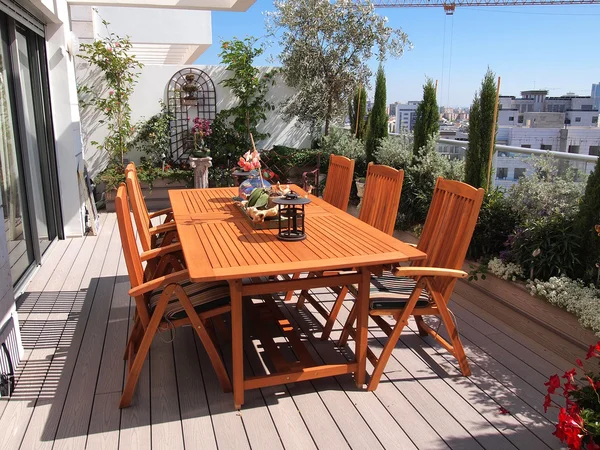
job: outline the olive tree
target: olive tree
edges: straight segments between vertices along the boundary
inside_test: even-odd
[[[381,63],[387,56],[400,57],[408,43],[406,34],[387,25],[387,19],[377,14],[370,1],[338,0],[332,3],[328,0],[274,0],[274,11],[267,13],[267,27],[271,35],[277,37],[282,49],[279,57],[285,82],[297,92],[285,103],[283,112],[287,118],[297,117],[301,122],[309,124],[314,131],[324,125],[324,135],[328,134],[332,120],[344,115],[347,109],[348,101],[359,83],[366,85],[371,74],[367,61],[375,55]]]

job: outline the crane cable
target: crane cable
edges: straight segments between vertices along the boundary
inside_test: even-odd
[[[448,74],[447,97],[447,105],[449,108],[450,104],[450,97],[451,77],[452,60],[453,40],[454,18],[454,17],[453,13],[451,16],[451,27],[450,46],[448,68]]]
[[[445,14],[444,22],[443,43],[442,66],[442,70],[440,86],[440,107],[444,98],[443,94],[444,80],[445,65],[446,41],[446,29],[448,17],[449,15],[451,18],[451,29],[450,43],[448,65],[448,77],[446,89],[447,91],[447,102],[446,106],[449,106],[450,102],[450,93],[452,60],[453,40],[453,33],[454,25],[453,14]]]
[[[446,29],[447,17],[445,14],[444,19],[443,44],[442,61],[442,71],[440,79],[440,85],[439,106],[440,106],[443,101],[443,97],[444,77],[445,59],[446,37]]]

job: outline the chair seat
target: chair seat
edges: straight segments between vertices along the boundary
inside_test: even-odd
[[[223,306],[230,303],[230,291],[228,283],[221,281],[217,282],[195,283],[188,281],[180,283],[191,302],[196,312],[201,313],[217,307]],[[177,297],[173,294],[166,308],[164,316],[166,320],[175,320],[187,317],[186,313],[183,306]],[[159,300],[163,290],[159,290],[153,291],[149,301],[149,308],[153,311]]]
[[[411,278],[399,277],[394,276],[391,272],[384,272],[382,276],[378,277],[372,277],[371,281],[370,298],[370,310],[404,309],[416,285],[416,281]],[[430,296],[424,289],[421,293],[417,302],[416,308],[423,308],[431,305]]]

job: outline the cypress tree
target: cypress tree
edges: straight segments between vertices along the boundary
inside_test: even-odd
[[[579,258],[581,265],[581,269],[579,275],[589,281],[597,282],[596,274],[597,274],[596,264],[600,262],[600,237],[595,229],[595,225],[600,224],[600,164],[597,163],[594,169],[591,173],[588,178],[584,195],[580,202],[578,214],[576,218],[576,230],[579,236],[581,243],[579,251]]]
[[[428,78],[426,82],[423,86],[423,98],[416,111],[416,121],[414,129],[414,134],[413,155],[416,156],[420,155],[422,149],[428,142],[439,130],[439,111],[436,98],[435,86],[432,80]]]
[[[469,128],[469,146],[466,153],[465,164],[465,182],[477,188],[482,187],[486,188],[487,178],[487,171],[491,144],[495,139],[495,134],[492,136],[496,95],[496,86],[494,74],[489,68],[482,82],[480,91],[475,96],[473,104],[470,111]]]
[[[358,139],[362,139],[364,135],[366,124],[366,99],[367,93],[365,88],[361,85],[355,92],[352,100],[349,100],[349,113],[351,132]],[[358,118],[358,128],[357,125],[357,116]]]
[[[367,131],[366,146],[366,157],[367,163],[375,160],[375,153],[381,139],[388,136],[388,117],[386,113],[386,83],[385,74],[382,66],[380,64],[377,74],[375,91],[373,107],[369,116]]]

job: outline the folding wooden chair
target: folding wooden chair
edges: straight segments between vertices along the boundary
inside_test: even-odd
[[[345,157],[331,154],[330,159],[323,199],[330,204],[344,211],[347,210],[354,173],[355,161]]]
[[[370,163],[368,167],[364,196],[359,215],[359,219],[388,234],[393,234],[397,216],[403,183],[404,171],[395,169],[388,166]],[[329,313],[308,291],[302,291],[298,299],[297,308],[302,308],[305,300],[309,301],[326,320],[321,336],[321,340],[327,340],[335,323],[339,311],[348,292],[349,286],[332,288],[338,295],[333,307]]]
[[[327,176],[325,189],[323,195],[323,200],[340,209],[346,212],[348,204],[353,180],[355,161],[343,156],[331,154]],[[290,301],[293,295],[293,291],[288,291],[285,297],[285,301]],[[292,279],[298,279],[300,275],[297,273],[292,276]]]
[[[176,229],[176,225],[171,216],[167,215],[167,219],[172,218],[168,222],[155,226],[152,225],[151,219],[164,214],[167,209],[159,211],[149,215],[143,196],[137,174],[133,169],[126,172],[126,180],[129,197],[132,208],[139,237],[143,250],[146,251],[157,247],[171,244],[177,238]]]
[[[450,311],[447,306],[457,279],[468,277],[467,273],[461,270],[477,220],[484,194],[484,189],[476,189],[464,183],[438,178],[429,212],[417,248],[426,253],[428,258],[406,267],[398,267],[382,276],[373,278],[370,301],[370,316],[389,337],[378,359],[369,348],[368,356],[375,367],[367,389],[373,390],[377,387],[386,364],[410,316],[414,316],[420,334],[431,336],[457,358],[463,376],[470,376],[470,370],[466,356]],[[446,327],[450,343],[423,321],[422,315],[437,315]],[[349,315],[340,339],[340,345],[345,345],[349,335],[354,336],[353,324],[357,314],[355,305]],[[396,323],[393,327],[382,316],[395,316]]]
[[[138,231],[143,249],[146,251],[157,246],[160,236],[170,231],[175,231],[175,226],[171,207],[167,208],[151,213],[148,210],[144,199],[135,164],[132,162],[127,165],[125,172],[127,187]],[[153,227],[152,219],[163,215],[166,215],[165,219],[162,224]]]
[[[128,361],[126,380],[120,403],[121,408],[128,407],[131,402],[141,370],[156,332],[189,325],[193,327],[205,348],[224,391],[231,391],[231,382],[211,336],[206,327],[209,319],[231,311],[228,282],[193,283],[189,281],[188,271],[177,266],[177,259],[172,257],[172,252],[182,249],[179,243],[145,252],[140,256],[137,249],[125,185],[123,183],[118,189],[115,201],[118,223],[125,259],[131,285],[129,295],[135,299],[136,311],[133,325],[126,348],[124,359]],[[158,268],[164,270],[154,278],[144,279],[143,261],[152,258],[159,258]],[[178,271],[168,271],[169,267]]]

